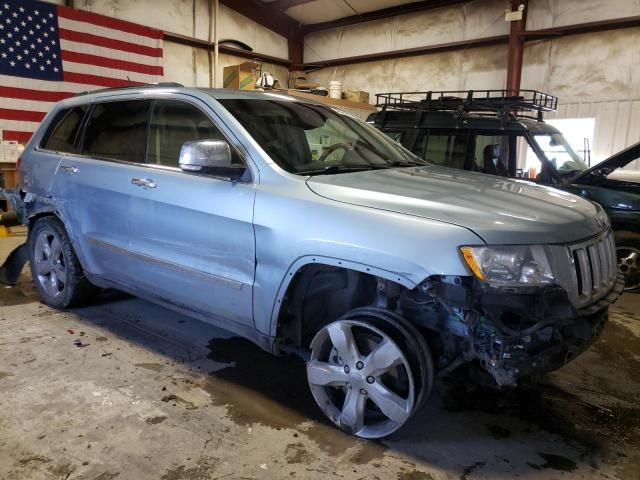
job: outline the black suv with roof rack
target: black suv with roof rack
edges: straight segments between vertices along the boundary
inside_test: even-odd
[[[557,97],[533,90],[521,90],[517,93],[507,90],[474,90],[468,91],[444,91],[385,93],[377,94],[377,105],[381,111],[369,115],[368,122],[425,160],[438,165],[496,175],[527,180],[572,192],[602,205],[610,217],[615,232],[619,268],[625,275],[627,290],[637,290],[640,286],[640,172],[624,171],[620,169],[640,157],[640,142],[591,167],[574,151],[558,129],[544,122],[544,113],[557,110]]]

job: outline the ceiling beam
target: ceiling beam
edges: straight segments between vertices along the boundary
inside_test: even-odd
[[[242,15],[286,38],[291,38],[293,34],[299,27],[299,23],[282,13],[277,11],[271,7],[272,3],[264,3],[258,0],[219,0],[221,4],[236,11]]]
[[[423,0],[415,2],[373,11],[325,22],[305,25],[302,27],[304,34],[334,28],[340,27],[376,20],[407,14],[464,3],[467,3],[471,0]]]
[[[312,69],[386,60],[402,57],[417,56],[435,53],[496,45],[508,45],[509,35],[500,35],[490,37],[440,44],[356,56],[325,60],[304,64],[303,69]],[[601,21],[578,24],[561,27],[556,27],[545,29],[525,31],[519,34],[528,42],[546,40],[567,36],[640,27],[640,16],[633,16]]]
[[[509,35],[499,35],[490,37],[454,42],[390,51],[362,55],[321,61],[305,64],[303,68],[308,69],[330,67],[385,60],[436,53],[496,45],[502,45],[508,43]]]
[[[267,2],[266,5],[278,11],[283,12],[289,8],[299,5],[310,3],[316,0],[276,0],[272,2]]]
[[[249,59],[258,59],[264,62],[289,67],[291,63],[288,59],[285,59],[268,55],[253,51],[249,51],[223,45],[219,45],[219,52]],[[163,35],[164,40],[196,48],[201,48],[206,50],[213,51],[215,46],[213,42],[165,31]]]
[[[559,36],[572,35],[598,32],[640,27],[640,16],[632,16],[593,22],[571,25],[560,27],[555,27],[531,31],[525,31],[520,34],[528,41],[531,40],[552,38]]]

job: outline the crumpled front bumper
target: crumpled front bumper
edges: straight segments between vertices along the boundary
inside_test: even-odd
[[[577,311],[579,316],[589,316],[614,303],[624,291],[625,280],[624,276],[621,272],[617,272],[616,281],[613,287],[609,293],[598,301]]]
[[[601,334],[608,319],[609,306],[615,302],[623,292],[624,284],[624,276],[618,273],[614,286],[609,293],[596,302],[586,307],[576,311],[574,316],[557,325],[548,325],[544,327],[553,329],[547,346],[534,352],[519,349],[517,345],[513,348],[502,350],[500,357],[484,363],[484,367],[494,378],[499,385],[515,385],[523,379],[531,379],[560,368],[588,349]]]

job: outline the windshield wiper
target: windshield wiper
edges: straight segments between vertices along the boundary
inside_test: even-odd
[[[424,163],[419,161],[412,160],[410,161],[402,162],[396,161],[386,165],[392,168],[402,167],[421,166],[425,166],[429,165],[428,163],[424,162]]]
[[[309,175],[330,175],[340,173],[350,173],[364,171],[377,170],[402,167],[423,166],[428,165],[417,162],[391,162],[393,163],[374,165],[333,165],[325,167],[321,169],[306,170],[295,173]]]
[[[347,173],[370,170],[376,168],[369,166],[352,166],[336,165],[332,165],[320,169],[316,169],[304,170],[296,173],[307,175],[329,175],[339,173]]]

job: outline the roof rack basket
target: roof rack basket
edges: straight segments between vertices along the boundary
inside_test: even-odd
[[[544,112],[557,111],[558,98],[554,96],[534,90],[469,90],[467,91],[441,91],[385,93],[377,94],[377,106],[384,110],[409,111],[456,111],[460,113],[467,112],[494,112],[502,116],[512,113],[525,112],[535,112],[538,121],[542,121]]]

